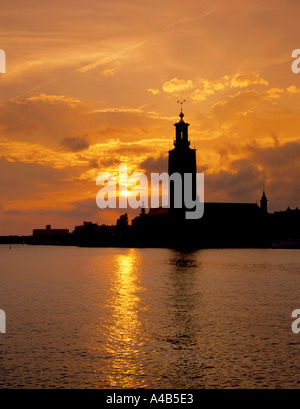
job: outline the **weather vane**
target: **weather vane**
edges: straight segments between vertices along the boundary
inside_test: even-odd
[[[182,111],[182,104],[187,101],[185,100],[181,101],[177,101],[177,104],[178,102],[181,106],[181,113]]]

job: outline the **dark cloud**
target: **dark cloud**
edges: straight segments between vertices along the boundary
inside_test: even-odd
[[[111,166],[117,165],[121,163],[120,159],[116,157],[109,157],[107,158],[102,158],[97,161],[93,161],[92,164],[95,165],[94,168],[104,169]]]
[[[284,209],[288,206],[295,207],[300,205],[299,175],[300,173],[300,143],[295,142],[291,142],[283,145],[264,148],[261,148],[256,145],[252,146],[248,146],[248,157],[240,160],[235,160],[230,163],[230,170],[211,173],[205,173],[205,193],[206,201],[253,202],[259,198],[264,184],[269,198],[269,205],[271,210],[277,210]]]
[[[256,202],[258,190],[262,188],[265,178],[264,172],[260,170],[248,160],[240,160],[233,163],[234,171],[220,171],[219,173],[211,174],[205,174],[205,193],[206,201],[245,202]]]
[[[77,152],[82,151],[89,148],[89,143],[86,138],[87,137],[76,136],[78,137],[67,137],[62,140],[61,145],[65,150],[73,152]]]
[[[164,154],[156,158],[152,157],[148,158],[140,164],[140,167],[145,170],[147,174],[154,173],[159,173],[168,172],[168,158],[166,154]]]
[[[284,145],[272,147],[261,149],[255,148],[253,149],[254,155],[253,155],[256,161],[263,164],[267,167],[276,168],[276,169],[280,168],[281,169],[292,166],[296,166],[298,168],[300,165],[300,143],[296,142],[291,142]]]

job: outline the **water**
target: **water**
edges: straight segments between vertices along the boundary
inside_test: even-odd
[[[16,245],[1,245],[0,250],[1,270],[0,308],[7,312],[7,334],[0,334],[0,388],[123,388],[298,388],[300,383],[300,335],[293,334],[291,312],[300,306],[300,250],[202,250],[186,253],[165,249],[134,249],[55,247]]]

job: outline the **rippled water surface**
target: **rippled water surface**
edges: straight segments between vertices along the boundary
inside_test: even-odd
[[[7,318],[7,334],[0,334],[0,387],[17,388],[119,388],[123,387],[168,388],[262,388],[279,387],[298,388],[300,383],[300,335],[293,334],[291,312],[300,306],[300,250],[203,250],[187,253],[164,249],[134,249],[55,247],[17,245],[10,247],[3,244],[0,248],[0,308],[5,310]]]

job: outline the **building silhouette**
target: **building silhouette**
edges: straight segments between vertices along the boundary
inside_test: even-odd
[[[182,204],[181,208],[175,208],[174,198],[175,190],[175,182],[171,180],[169,193],[170,203],[170,214],[183,218],[187,209],[186,209],[184,201],[185,184],[186,182],[184,176],[186,174],[191,174],[192,180],[192,193],[191,191],[192,200],[196,200],[196,176],[197,172],[196,155],[196,149],[190,148],[190,142],[188,136],[188,130],[189,124],[183,120],[184,115],[181,109],[180,115],[180,120],[174,124],[176,131],[175,130],[174,149],[169,150],[168,165],[168,172],[169,176],[173,175],[177,173],[181,176],[182,184],[181,200]]]
[[[68,229],[53,229],[52,230],[51,225],[46,225],[46,229],[33,229],[32,240],[32,244],[62,244],[64,243],[69,244],[70,240],[70,234]]]
[[[151,210],[146,214],[144,210],[140,215],[132,220],[132,234],[136,245],[159,247],[185,247],[194,248],[217,247],[267,247],[270,243],[269,227],[267,221],[268,214],[267,207],[267,198],[263,190],[260,208],[256,203],[226,203],[204,202],[204,214],[201,219],[187,220],[185,214],[186,209],[184,205],[178,210],[174,205],[174,185],[171,181],[169,190],[170,204],[170,209],[160,208]],[[182,109],[179,115],[180,119],[175,125],[174,149],[169,150],[168,167],[168,172],[170,176],[175,173],[179,173],[182,177],[183,184],[182,193],[182,200],[183,204],[184,182],[183,174],[190,173],[192,177],[192,198],[196,200],[196,176],[197,172],[196,149],[191,149],[188,133],[189,124],[183,120],[184,116]]]
[[[170,208],[163,207],[146,209],[142,206],[139,216],[135,217],[130,226],[127,213],[120,216],[115,225],[108,226],[90,222],[84,222],[71,233],[66,229],[51,229],[50,224],[44,229],[33,229],[33,236],[25,238],[25,242],[31,244],[55,244],[83,246],[112,247],[159,247],[196,249],[197,248],[300,248],[300,210],[287,208],[287,211],[268,213],[268,201],[264,187],[260,201],[260,206],[256,203],[230,203],[204,202],[204,215],[199,219],[188,220],[184,217],[186,211],[183,194],[185,187],[185,180],[183,175],[188,174],[192,175],[192,184],[191,191],[193,200],[197,200],[196,177],[197,173],[196,150],[191,148],[188,133],[189,124],[183,120],[184,116],[181,108],[179,121],[174,124],[175,128],[174,148],[169,150],[168,167],[169,175],[179,174],[182,178],[182,208],[177,208],[174,199],[175,188],[172,182],[169,188]],[[20,239],[15,237],[1,237],[0,241],[13,243]]]
[[[267,198],[265,194],[265,192],[263,188],[263,193],[261,198],[260,201],[260,206],[262,210],[264,213],[268,213],[267,206],[268,199]]]

